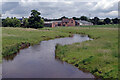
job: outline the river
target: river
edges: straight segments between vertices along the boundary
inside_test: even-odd
[[[65,62],[61,62],[61,61],[55,58],[55,48],[56,44],[66,45],[68,44],[72,44],[77,42],[81,42],[89,40],[91,40],[88,36],[82,35],[74,34],[73,37],[58,38],[56,39],[45,41],[41,41],[40,44],[28,47],[28,48],[21,50],[20,51],[20,52],[11,56],[7,58],[3,58],[2,71],[2,77],[5,78],[95,78],[95,76],[88,72],[84,72],[81,70],[80,70],[72,65]]]

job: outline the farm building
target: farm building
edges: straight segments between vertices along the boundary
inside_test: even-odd
[[[87,25],[93,25],[93,23],[87,21],[75,20],[71,18],[71,19],[62,18],[64,19],[57,21],[48,21],[44,22],[44,26],[47,27],[51,27],[64,26],[74,26]]]
[[[76,20],[77,23],[79,23],[79,25],[93,25],[93,23],[86,21],[80,20]]]

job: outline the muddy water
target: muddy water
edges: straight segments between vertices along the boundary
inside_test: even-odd
[[[62,44],[60,45],[70,44],[78,42],[86,41],[91,39],[87,36],[84,36],[75,34],[73,37],[60,38],[52,40],[44,41],[43,41],[38,45],[31,46],[28,48],[21,50],[20,51],[17,55],[14,55],[7,58],[3,59],[3,63],[2,67],[3,73],[2,77],[5,78],[94,78],[94,76],[90,73],[84,72],[78,69],[70,64],[66,63],[67,62],[62,62],[56,59],[55,58],[55,48],[56,44]]]

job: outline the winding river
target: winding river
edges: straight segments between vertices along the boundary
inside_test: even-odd
[[[8,58],[3,59],[2,70],[3,70],[2,77],[5,78],[96,78],[91,73],[85,72],[84,72],[73,66],[72,65],[65,62],[61,62],[60,60],[56,59],[55,58],[55,48],[56,44],[58,44],[65,45],[74,43],[79,42],[87,41],[88,40],[92,40],[87,36],[82,35],[74,34],[73,37],[58,38],[53,40],[44,41],[40,42],[40,44],[32,46],[31,46],[28,48],[21,50],[20,51],[18,54],[15,54]]]

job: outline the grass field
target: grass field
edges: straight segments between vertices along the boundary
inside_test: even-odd
[[[107,27],[112,28],[117,28],[119,26],[116,24],[110,24],[108,25],[97,25],[91,26],[93,25],[89,26],[80,26],[83,27],[91,27],[100,28],[98,27],[103,28],[109,28]]]
[[[92,73],[98,76],[101,76],[105,78],[111,78],[109,77],[116,78],[117,78],[118,70],[118,32],[117,25],[103,25],[101,26],[90,26],[72,27],[65,27],[47,28],[38,29],[16,28],[9,28],[11,27],[2,28],[2,48],[2,54],[3,56],[7,56],[12,54],[18,52],[21,47],[21,44],[26,44],[30,43],[30,45],[38,44],[40,41],[52,39],[62,37],[66,37],[72,34],[85,34],[94,39],[93,41],[88,41],[80,43],[76,43],[71,45],[67,45],[63,46],[59,45],[56,46],[56,56],[62,60],[74,65],[79,68],[81,68],[91,72]]]
[[[84,34],[88,34],[91,38],[95,39],[91,41],[87,41],[80,43],[76,43],[71,45],[67,45],[63,46],[59,45],[56,46],[56,57],[57,57],[63,61],[65,61],[81,69],[84,69],[94,74],[95,75],[99,76],[103,78],[118,78],[118,29],[116,28],[75,28],[71,27],[73,28],[64,28],[55,29],[56,31],[58,30],[64,32],[71,33]]]

